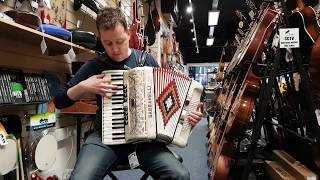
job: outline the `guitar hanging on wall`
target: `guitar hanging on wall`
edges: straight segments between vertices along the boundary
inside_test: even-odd
[[[153,5],[154,7],[152,8],[155,8],[155,4],[151,4],[153,3],[150,1],[148,1],[148,15],[147,22],[144,29],[144,33],[147,38],[147,45],[151,46],[152,45],[155,43],[156,36],[155,27],[153,21],[152,11],[150,10],[152,10],[151,6]]]
[[[139,15],[138,14],[138,8],[140,5],[138,1],[133,1],[133,5],[132,3],[133,9],[133,13],[132,11],[133,16],[132,16],[133,18],[131,23],[129,27],[130,38],[129,43],[129,47],[132,48],[136,49],[140,49],[143,47],[141,31],[141,20]]]

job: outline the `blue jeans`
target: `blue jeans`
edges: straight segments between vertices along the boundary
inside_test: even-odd
[[[140,164],[139,168],[149,173],[155,179],[160,179],[162,180],[167,179],[182,180],[186,180],[190,179],[190,175],[188,171],[174,156],[164,143],[154,142],[140,143],[136,145],[128,144],[123,145],[109,146],[102,143],[101,137],[98,132],[93,132],[95,133],[90,134],[86,140],[80,151],[74,170],[71,175],[70,180],[102,180],[110,168],[115,162],[120,161],[128,161],[128,155],[136,149],[138,160]]]

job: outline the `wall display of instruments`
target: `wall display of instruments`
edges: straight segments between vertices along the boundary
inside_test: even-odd
[[[191,111],[195,111],[200,100],[203,90],[202,85],[179,73],[169,70],[161,68],[143,67],[139,67],[128,70],[118,70],[104,71],[105,76],[111,79],[113,84],[122,87],[116,93],[112,95],[111,99],[103,98],[103,105],[102,113],[103,123],[102,127],[103,131],[102,141],[106,144],[121,144],[135,142],[156,140],[174,144],[182,147],[186,145],[191,130],[191,126],[188,121],[187,116]]]
[[[0,104],[19,104],[23,103],[44,102],[50,100],[51,96],[49,88],[49,84],[46,78],[39,74],[29,74],[23,73],[20,71],[5,70],[0,72]]]
[[[213,101],[213,109],[209,122],[208,143],[208,165],[210,169],[209,180],[226,179],[247,179],[252,176],[256,179],[264,179],[267,175],[266,166],[270,169],[270,161],[274,160],[270,150],[283,149],[316,174],[320,173],[320,153],[319,99],[319,70],[318,46],[320,27],[315,18],[313,8],[304,4],[303,0],[297,0],[297,8],[288,15],[285,1],[273,2],[263,2],[259,9],[253,8],[252,1],[247,0],[247,4],[251,4],[252,10],[255,12],[251,22],[246,26],[239,25],[240,30],[235,43],[237,47],[226,69],[221,87],[216,89]],[[300,48],[290,49],[279,49],[279,28],[298,28],[300,33]],[[244,18],[239,18],[241,25]]]

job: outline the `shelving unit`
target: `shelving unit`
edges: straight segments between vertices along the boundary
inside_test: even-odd
[[[4,38],[14,40],[18,42],[21,42],[37,46],[40,48],[40,44],[44,37],[48,50],[48,55],[50,56],[54,56],[63,54],[67,54],[70,49],[72,46],[76,54],[88,53],[93,55],[96,53],[93,51],[85,48],[67,41],[58,38],[41,32],[36,30],[17,23],[4,20],[0,19],[0,38]]]

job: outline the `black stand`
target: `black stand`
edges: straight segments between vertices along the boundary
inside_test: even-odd
[[[271,90],[274,84],[274,81],[277,74],[279,68],[279,64],[281,55],[281,50],[279,46],[276,51],[275,59],[273,64],[272,65],[272,69],[267,83],[265,79],[262,84],[261,91],[259,96],[259,100],[258,105],[256,109],[256,116],[253,122],[253,129],[251,143],[249,150],[249,153],[247,159],[247,164],[242,175],[242,180],[247,180],[251,169],[252,167],[252,163],[256,149],[257,144],[259,137],[260,139],[260,134],[263,123],[264,118],[266,113],[267,106],[270,99],[271,94]]]
[[[84,116],[78,115],[76,117],[76,131],[77,133],[76,138],[77,146],[76,148],[77,152],[77,156],[79,153],[81,144],[80,139],[81,141],[81,127],[82,125],[81,118]]]

